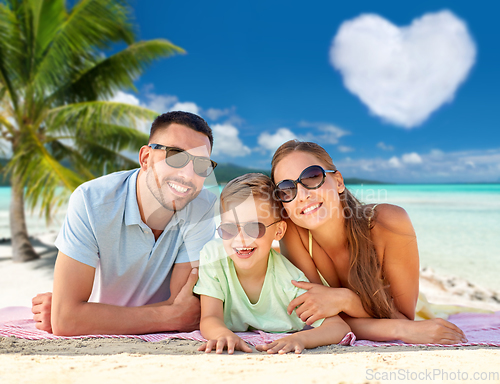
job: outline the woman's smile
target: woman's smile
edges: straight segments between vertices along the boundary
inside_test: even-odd
[[[307,215],[312,214],[316,212],[320,209],[323,204],[324,203],[313,203],[308,205],[300,211],[300,214],[303,215]]]

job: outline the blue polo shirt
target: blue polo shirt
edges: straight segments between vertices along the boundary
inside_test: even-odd
[[[70,197],[67,215],[55,243],[56,247],[64,254],[82,263],[96,268],[93,290],[89,301],[124,306],[138,306],[165,300],[170,296],[169,286],[170,274],[174,263],[183,263],[198,260],[201,249],[214,236],[215,226],[213,215],[216,196],[205,189],[181,211],[176,212],[156,242],[153,232],[141,219],[137,200],[136,185],[139,169],[128,171],[118,172],[89,181],[79,186]]]

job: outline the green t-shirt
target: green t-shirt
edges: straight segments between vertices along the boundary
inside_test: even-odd
[[[305,324],[294,312],[288,316],[287,307],[292,300],[307,291],[297,288],[292,284],[290,280],[303,281],[308,281],[304,274],[282,255],[271,249],[269,255],[267,271],[258,302],[254,304],[251,303],[240,283],[235,270],[233,261],[227,256],[221,239],[216,239],[207,243],[200,253],[199,280],[193,290],[197,294],[213,297],[223,301],[225,325],[233,332],[238,332],[256,329],[268,332],[286,332],[303,330]],[[324,319],[314,322],[313,327],[321,325]]]

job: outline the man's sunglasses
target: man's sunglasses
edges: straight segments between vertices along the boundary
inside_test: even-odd
[[[233,223],[224,223],[220,225],[217,229],[219,236],[224,240],[229,240],[237,236],[239,232],[240,226],[248,236],[256,239],[260,238],[264,236],[267,228],[281,221],[282,220],[278,220],[266,226],[266,225],[260,222],[250,222],[240,225]]]
[[[326,173],[336,173],[338,170],[324,170],[320,165],[314,165],[309,167],[308,167],[302,171],[298,179],[294,180],[286,179],[281,181],[276,185],[275,194],[276,198],[283,202],[291,202],[297,195],[297,184],[300,184],[307,189],[311,190],[320,188],[326,180]]]
[[[207,157],[201,156],[194,156],[186,151],[179,148],[174,147],[170,147],[158,144],[149,144],[148,146],[153,149],[166,150],[166,156],[165,160],[167,165],[174,168],[182,168],[186,166],[192,159],[193,163],[193,167],[194,171],[198,176],[206,178],[211,174],[217,165],[217,163]]]

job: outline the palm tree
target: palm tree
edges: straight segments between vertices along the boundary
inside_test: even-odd
[[[136,129],[142,121],[150,121],[156,116],[154,112],[142,107],[108,101],[120,89],[135,90],[133,82],[153,60],[184,52],[180,48],[165,40],[136,41],[126,0],[80,0],[69,10],[63,0],[0,0],[0,139],[9,146],[12,156],[4,171],[11,175],[12,197],[10,211],[10,225],[14,261],[26,261],[39,257],[30,243],[25,222],[24,199],[32,210],[38,206],[49,221],[53,212],[79,184],[102,174],[103,168],[109,172],[138,165],[123,154],[124,149],[137,150],[147,139],[147,135]],[[108,56],[104,54],[118,43],[126,44],[125,48]]]

